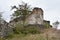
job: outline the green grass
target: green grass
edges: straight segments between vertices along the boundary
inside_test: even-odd
[[[13,34],[13,37],[9,37],[5,39],[0,39],[1,40],[47,40],[47,35],[43,33],[39,34],[26,34],[28,35],[22,34]],[[48,40],[56,40],[58,38],[54,37],[49,37],[48,35]]]
[[[42,35],[38,34],[31,34],[25,35],[21,34],[17,35],[19,34],[15,35],[13,38],[7,39],[5,40],[45,40],[45,39]]]

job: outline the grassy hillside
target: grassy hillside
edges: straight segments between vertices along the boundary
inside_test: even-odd
[[[42,36],[44,35],[41,34],[30,34],[23,36],[15,35],[15,37],[11,39],[5,39],[8,40],[45,40],[46,38]]]
[[[24,34],[13,34],[13,36],[9,36],[5,39],[0,39],[3,40],[60,40],[60,36],[56,34],[60,34],[56,32],[60,32],[59,30],[51,29],[52,28],[49,29],[45,29],[44,33],[34,34],[26,34],[28,35]]]

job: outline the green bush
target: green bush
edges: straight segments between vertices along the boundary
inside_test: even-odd
[[[13,38],[14,36],[14,34],[7,34],[9,35],[5,37],[6,39],[9,38]]]
[[[44,23],[45,28],[50,28],[50,24],[46,22],[45,25]]]
[[[26,27],[20,31],[21,33],[26,34],[35,34],[40,33],[40,29],[39,31],[35,26],[30,26]]]
[[[20,32],[19,28],[17,27],[16,26],[13,30],[15,34],[19,34]]]
[[[35,27],[37,26],[27,26],[26,28],[26,26],[22,28],[21,26],[16,26],[14,29],[14,33],[17,34],[21,34],[19,33],[26,34],[33,34],[40,33],[40,29],[39,31],[38,28]]]

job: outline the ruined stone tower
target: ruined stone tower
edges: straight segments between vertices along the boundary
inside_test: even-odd
[[[43,24],[43,10],[41,8],[35,7],[32,12],[27,18],[26,20],[28,23],[29,24],[39,24],[39,25]]]

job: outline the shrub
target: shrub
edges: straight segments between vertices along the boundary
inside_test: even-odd
[[[46,22],[45,25],[44,23],[45,28],[50,28],[50,24]]]

